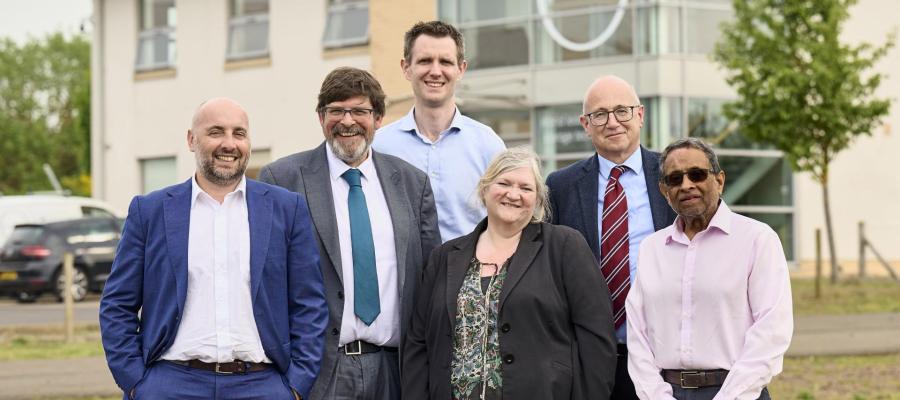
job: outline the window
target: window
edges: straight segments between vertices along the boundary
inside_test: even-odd
[[[150,192],[176,183],[177,179],[176,170],[176,162],[175,157],[168,157],[164,158],[160,158],[140,160],[142,176],[142,193],[146,194]]]
[[[326,48],[333,48],[360,45],[368,43],[369,27],[369,12],[368,1],[352,0],[329,0],[328,5],[326,26],[323,38],[323,46]]]
[[[508,147],[531,144],[531,125],[530,110],[526,108],[521,109],[482,109],[475,111],[462,110],[462,113],[493,128],[498,135]]]
[[[637,35],[636,52],[643,55],[674,54],[681,52],[681,38],[680,7],[660,6],[650,6],[637,9],[637,14],[635,35]]]
[[[73,225],[68,231],[66,237],[66,241],[72,245],[92,245],[101,244],[114,241],[119,238],[119,233],[110,220],[99,220],[83,221]]]
[[[177,22],[175,0],[140,0],[139,19],[140,32],[138,34],[136,65],[136,71],[143,71],[170,68],[174,66],[175,58],[175,29]]]
[[[267,56],[269,52],[269,0],[230,0],[230,14],[228,30],[228,38],[227,59],[232,60]]]
[[[466,57],[469,68],[475,69],[528,64],[529,55],[528,50],[529,42],[526,23],[512,23],[510,24],[492,25],[462,29],[461,31],[465,39]]]
[[[632,13],[630,9],[621,12],[621,19],[616,22],[614,18],[618,12],[617,8],[607,8],[600,11],[592,12],[585,10],[578,10],[556,15],[551,18],[553,27],[558,31],[558,35],[554,33],[540,20],[535,21],[535,34],[536,38],[535,49],[536,64],[548,64],[578,60],[603,58],[626,55],[631,55],[633,51]],[[612,29],[610,35],[606,41],[594,48],[586,51],[569,49],[560,44],[563,40],[581,44],[591,42],[608,29]]]
[[[686,54],[706,54],[711,53],[720,37],[720,25],[724,22],[732,19],[732,12],[728,9],[717,9],[687,8],[686,21]]]

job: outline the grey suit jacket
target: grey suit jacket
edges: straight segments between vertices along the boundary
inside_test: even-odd
[[[310,395],[311,400],[323,399],[323,393],[335,371],[344,301],[340,247],[325,144],[323,143],[315,149],[290,155],[263,167],[258,180],[280,186],[299,193],[306,198],[315,230],[320,253],[320,266],[325,284],[329,314],[329,325],[326,331],[326,346],[319,375]],[[415,288],[421,278],[423,268],[431,251],[441,243],[434,199],[430,183],[423,172],[399,158],[373,151],[372,156],[391,216],[396,248],[400,297],[401,349],[405,338],[405,332],[410,320]]]

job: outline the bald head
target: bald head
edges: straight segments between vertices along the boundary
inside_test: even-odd
[[[592,83],[585,94],[583,102],[583,113],[589,113],[597,110],[589,108],[600,101],[604,98],[616,97],[615,98],[627,100],[628,105],[632,105],[639,104],[639,98],[631,84],[619,77],[612,75],[608,75],[599,78]]]
[[[249,122],[247,114],[243,107],[234,100],[226,97],[216,97],[203,101],[196,109],[192,118],[191,129],[196,129],[202,120],[210,116],[209,114],[218,114],[224,112],[242,116],[248,128],[249,126]]]

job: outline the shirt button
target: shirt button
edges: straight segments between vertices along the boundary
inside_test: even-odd
[[[514,361],[514,356],[510,354],[509,354],[504,357],[504,362],[507,364],[512,364]]]
[[[505,333],[509,332],[510,330],[511,329],[509,324],[508,323],[504,323],[501,327],[501,331]]]
[[[340,299],[344,299],[344,292],[342,291],[338,291],[337,293],[337,297]]]
[[[336,337],[339,333],[339,329],[337,328],[333,328],[331,332],[333,336],[334,334]]]

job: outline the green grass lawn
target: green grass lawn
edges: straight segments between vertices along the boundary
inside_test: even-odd
[[[858,356],[785,357],[783,373],[773,380],[769,387],[773,399],[804,400],[900,400],[900,353],[886,355]]]
[[[37,359],[60,359],[96,356],[102,356],[103,352],[99,337],[99,327],[95,325],[83,325],[76,327],[74,340],[70,343],[66,343],[62,327],[24,327],[0,328],[0,362],[14,360]]]
[[[792,279],[794,315],[825,315],[893,312],[900,312],[900,283],[889,279],[869,279],[860,281],[856,279],[844,279],[833,285],[824,278],[821,284],[821,295],[820,299],[815,299],[814,280],[810,279]]]

